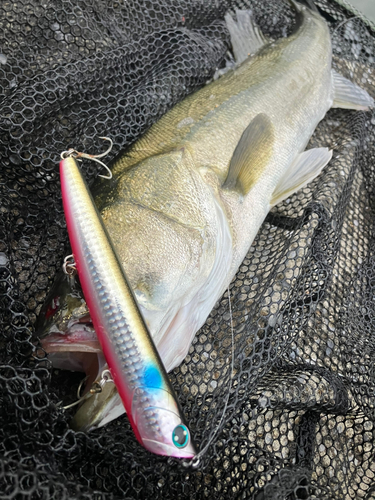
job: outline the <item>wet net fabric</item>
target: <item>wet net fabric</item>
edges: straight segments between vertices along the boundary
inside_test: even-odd
[[[375,497],[375,245],[375,117],[370,113],[331,109],[312,137],[310,146],[327,146],[333,149],[333,161],[315,181],[272,210],[265,221],[227,293],[221,299],[194,340],[186,359],[170,376],[196,441],[205,452],[195,470],[180,461],[151,455],[137,443],[126,416],[88,434],[74,432],[67,426],[73,411],[63,411],[61,402],[73,401],[82,374],[54,370],[40,349],[34,325],[39,311],[69,248],[61,200],[58,170],[59,154],[70,147],[89,152],[98,152],[98,136],[110,136],[115,143],[111,158],[127,147],[176,102],[206,83],[228,58],[229,36],[222,20],[228,9],[252,7],[256,21],[266,35],[276,38],[290,33],[295,17],[286,1],[197,1],[170,0],[113,2],[53,0],[46,2],[4,0],[0,7],[0,498],[91,499],[156,498],[353,499]],[[332,32],[334,68],[375,95],[375,33],[369,24],[335,2],[318,1]],[[83,169],[90,183],[98,174],[97,164],[85,161]]]

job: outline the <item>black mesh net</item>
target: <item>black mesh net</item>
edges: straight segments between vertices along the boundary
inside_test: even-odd
[[[114,141],[113,157],[131,143],[174,104],[206,82],[225,61],[230,41],[223,19],[228,9],[251,7],[262,32],[276,38],[291,32],[295,16],[287,2],[251,0],[249,4],[240,0],[128,0],[124,2],[86,0],[2,1],[0,5],[0,214],[0,365],[0,498],[122,498],[252,498],[256,499],[369,498],[375,495],[375,449],[374,445],[375,375],[375,282],[374,227],[375,213],[375,119],[371,113],[330,110],[312,138],[311,145],[334,148],[333,161],[315,181],[272,211],[263,225],[230,287],[234,342],[231,334],[228,295],[223,296],[196,337],[185,360],[170,376],[200,450],[209,445],[197,469],[186,468],[180,460],[152,455],[137,444],[126,415],[91,433],[74,432],[67,426],[73,412],[62,410],[61,401],[74,396],[82,374],[54,370],[40,352],[34,325],[38,312],[69,249],[60,193],[58,166],[60,152],[72,147],[82,151],[97,151],[98,136],[110,136]],[[335,69],[374,94],[375,33],[370,25],[332,0],[317,2],[332,31]],[[94,180],[98,167],[89,161],[84,166],[86,179]],[[232,352],[235,358],[233,377],[231,367]]]

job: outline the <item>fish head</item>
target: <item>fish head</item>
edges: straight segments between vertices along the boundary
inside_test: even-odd
[[[195,457],[196,453],[191,434],[180,409],[177,403],[176,397],[171,394],[167,389],[159,387],[160,388],[136,388],[132,403],[131,418],[135,425],[139,435],[138,438],[144,447],[155,454],[171,456],[178,458],[190,458]]]
[[[54,368],[65,370],[83,372],[87,375],[84,389],[81,394],[82,401],[70,424],[73,430],[88,431],[104,425],[124,413],[125,410],[114,383],[103,383],[102,373],[108,368],[93,326],[78,278],[78,277],[71,278],[61,272],[57,277],[42,307],[37,320],[36,330],[41,342],[41,344]]]

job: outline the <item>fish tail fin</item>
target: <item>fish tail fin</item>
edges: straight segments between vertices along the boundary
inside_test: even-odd
[[[225,19],[230,36],[234,55],[237,63],[241,63],[250,55],[254,54],[262,47],[268,43],[269,41],[263,34],[259,28],[254,22],[252,16],[252,11],[248,10],[236,10],[236,22],[230,14],[226,14]]]
[[[368,93],[368,92],[344,77],[332,69],[332,74],[334,93],[334,99],[332,107],[335,108],[341,108],[359,110],[364,110],[366,111],[375,106],[374,100]]]

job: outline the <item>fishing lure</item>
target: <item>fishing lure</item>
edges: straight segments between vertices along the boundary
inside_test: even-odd
[[[73,150],[61,154],[60,171],[63,204],[74,260],[74,265],[78,273],[93,324],[109,367],[114,382],[120,395],[136,437],[145,448],[156,454],[185,458],[193,458],[196,454],[192,438],[165,370],[134,297],[121,264],[112,245],[108,234],[75,159],[78,155],[97,160],[90,155],[84,155]]]

